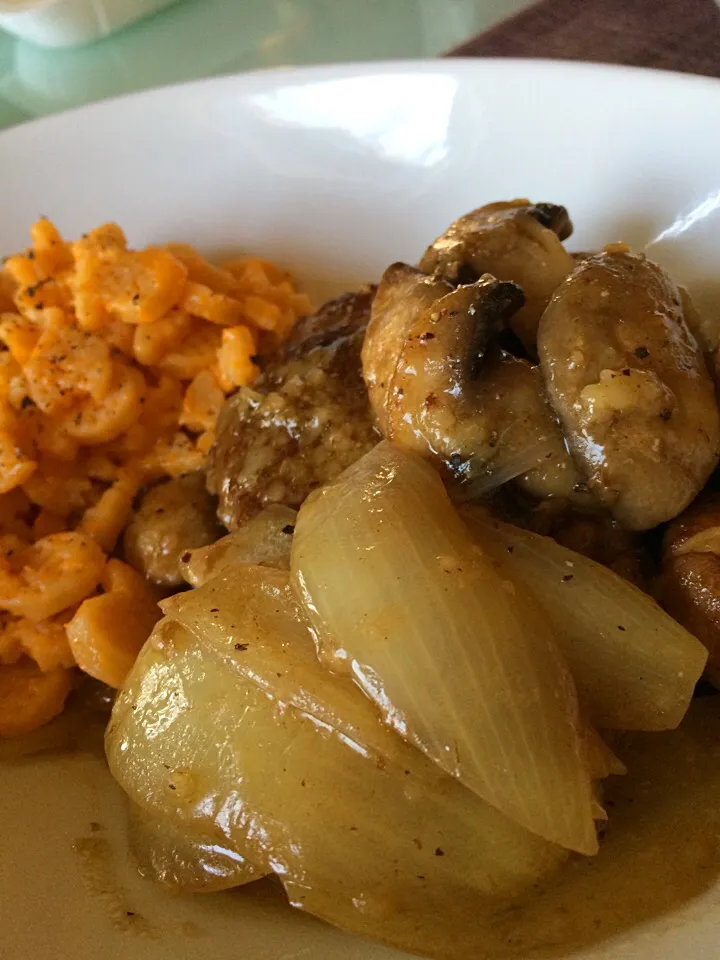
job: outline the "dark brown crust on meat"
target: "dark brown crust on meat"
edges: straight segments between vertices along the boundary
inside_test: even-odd
[[[226,403],[219,416],[216,441],[208,458],[208,489],[219,496],[218,518],[231,530],[239,527],[271,502],[298,507],[313,489],[332,480],[379,441],[361,374],[360,353],[375,289],[346,294],[327,303],[314,315],[300,321],[282,350],[269,360],[257,384],[241,390]]]
[[[714,493],[697,499],[690,508],[670,525],[664,539],[662,573],[657,586],[657,594],[661,603],[669,613],[692,633],[708,648],[710,655],[709,667],[714,669],[716,676],[720,657],[720,555],[712,549],[692,549],[690,539],[720,528],[720,494]]]
[[[296,324],[282,349],[273,359],[273,367],[279,367],[287,358],[301,356],[318,347],[324,347],[332,344],[339,339],[359,332],[364,334],[369,318],[369,314],[376,287],[372,286],[357,292],[345,293],[327,302],[314,314],[301,318]]]

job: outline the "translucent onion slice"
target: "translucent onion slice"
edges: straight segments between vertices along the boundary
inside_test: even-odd
[[[354,685],[338,678],[329,678],[318,662],[309,623],[290,587],[287,572],[243,563],[231,573],[213,578],[200,588],[173,596],[161,602],[163,611],[207,646],[231,668],[277,700],[289,704],[313,717],[320,723],[334,727],[364,751],[373,750],[380,756],[387,745],[386,733],[379,722],[366,723],[362,739],[352,721],[358,710],[358,692]],[[359,697],[364,709],[362,718],[375,717],[373,708]]]
[[[601,780],[613,775],[623,775],[627,774],[627,769],[621,760],[617,757],[599,734],[591,727],[586,727],[584,731],[584,738],[589,770],[592,780]]]
[[[257,685],[272,697],[311,716],[319,723],[335,729],[346,740],[381,763],[395,737],[377,719],[376,710],[359,693],[357,686],[344,677],[330,674],[319,668],[309,621],[292,591],[286,573],[251,565],[241,565],[231,574],[214,578],[201,588],[174,596],[162,602],[163,610],[226,662],[229,667]],[[591,778],[603,778],[622,767],[618,760],[608,766],[607,757],[612,755],[597,733],[585,725],[582,730],[583,746]],[[441,769],[424,761],[427,775],[437,779],[445,776]]]
[[[130,804],[128,834],[130,848],[142,874],[173,892],[185,893],[214,892],[247,884],[263,876],[267,872],[260,870],[216,837],[193,835],[183,826],[152,814],[135,804]]]
[[[493,938],[492,917],[505,914],[509,897],[528,887],[566,860],[565,852],[522,829],[438,768],[377,720],[375,709],[350,680],[329,674],[316,659],[317,686],[347,687],[343,699],[353,711],[343,722],[358,735],[351,740],[338,728],[276,699],[234,667],[215,638],[201,642],[177,623],[163,621],[158,642],[147,644],[114,708],[106,743],[111,770],[131,799],[162,820],[184,827],[194,837],[220,836],[223,846],[278,874],[293,904],[351,931],[384,940],[402,948],[443,957],[475,959]],[[234,643],[248,643],[250,657],[260,606],[236,623]],[[256,672],[270,672],[256,651]],[[268,626],[265,647],[269,649],[274,628]],[[276,609],[268,599],[264,612]]]
[[[588,707],[593,722],[599,727],[633,730],[659,730],[676,728],[685,714],[708,656],[704,646],[667,614],[645,593],[607,568],[556,543],[551,539],[490,519],[481,511],[464,508],[463,517],[480,545],[515,578],[542,599],[557,640],[571,668],[581,699]]]
[[[193,586],[198,586],[215,576],[232,569],[240,563],[264,564],[284,569],[289,568],[290,546],[297,512],[279,504],[267,508],[236,531],[207,546],[189,551],[181,557],[179,564],[180,571],[185,580]]]
[[[598,847],[591,809],[592,792],[579,725],[575,686],[540,608],[476,546],[448,498],[438,474],[421,459],[384,441],[331,485],[310,496],[299,512],[291,555],[292,580],[314,626],[320,658],[333,670],[351,675],[393,728],[480,796],[520,824],[544,838],[580,852],[594,853]]]

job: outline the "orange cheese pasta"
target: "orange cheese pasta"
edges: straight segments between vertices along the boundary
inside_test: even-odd
[[[42,218],[30,229],[31,247],[6,258],[0,271],[0,734],[27,730],[61,711],[76,665],[112,686],[119,686],[154,622],[156,597],[151,586],[118,559],[108,561],[129,519],[137,492],[149,482],[201,468],[211,445],[217,414],[228,393],[252,382],[259,372],[258,357],[274,349],[311,305],[286,272],[266,261],[246,258],[213,265],[190,246],[178,243],[132,251],[117,224],[102,225],[74,242],[67,242],[49,220]]]

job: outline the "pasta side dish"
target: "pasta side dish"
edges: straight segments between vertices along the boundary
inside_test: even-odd
[[[156,480],[200,472],[213,439],[216,416],[227,394],[255,379],[261,357],[273,351],[286,337],[298,316],[309,311],[307,298],[297,292],[289,275],[264,260],[243,259],[212,266],[191,247],[180,243],[131,251],[121,229],[115,224],[102,225],[73,243],[65,242],[49,219],[40,219],[31,229],[32,247],[4,259],[0,291],[0,585],[0,737],[26,732],[57,715],[72,687],[75,665],[109,686],[119,688],[158,616],[158,590],[118,556],[117,546],[140,490]],[[214,521],[205,536],[215,535]]]

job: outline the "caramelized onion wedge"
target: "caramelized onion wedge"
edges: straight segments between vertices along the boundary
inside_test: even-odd
[[[316,686],[347,687],[345,724],[359,732],[353,741],[339,729],[277,699],[236,670],[215,636],[201,642],[178,624],[164,621],[159,642],[148,642],[116,704],[106,740],[111,770],[125,791],[155,817],[184,826],[194,837],[220,836],[222,845],[254,862],[260,871],[273,870],[285,886],[291,903],[344,928],[422,953],[470,960],[479,956],[492,932],[492,918],[507,910],[507,897],[527,888],[567,859],[562,850],[526,832],[447,775],[377,720],[375,709],[350,680],[328,673],[315,658]],[[247,642],[251,657],[252,623],[266,623],[265,649],[284,642],[277,632],[280,605],[269,599],[235,624],[235,643]],[[295,637],[287,652],[288,666],[294,661]],[[309,635],[306,643],[309,663],[315,655]],[[376,744],[381,752],[362,749],[367,740]],[[256,666],[262,670],[262,656],[256,653]]]
[[[185,580],[193,586],[199,586],[213,577],[232,569],[242,563],[252,563],[287,569],[289,565],[290,547],[296,514],[291,508],[277,504],[268,507],[237,530],[209,545],[188,551],[180,557],[179,568]]]
[[[489,803],[532,832],[568,848],[589,854],[598,850],[591,810],[591,785],[579,729],[577,698],[573,681],[540,609],[478,549],[450,502],[438,474],[421,459],[384,441],[331,485],[310,496],[299,512],[291,555],[292,581],[314,625],[321,660],[333,670],[351,675],[395,730]]]
[[[212,579],[201,588],[176,595],[162,602],[163,611],[183,628],[190,631],[234,672],[253,683],[275,699],[311,715],[317,722],[338,729],[344,737],[360,744],[362,750],[382,755],[386,734],[379,723],[366,723],[362,738],[351,721],[357,710],[358,691],[350,682],[329,677],[318,662],[309,623],[291,589],[286,572],[253,565],[241,565],[229,573]],[[366,717],[373,713],[370,704],[364,704]]]
[[[593,780],[601,780],[613,775],[623,775],[627,774],[627,768],[623,763],[613,752],[607,744],[594,728],[586,727],[584,736],[590,774]]]
[[[600,727],[634,730],[659,730],[676,728],[684,716],[708,656],[704,646],[659,607],[653,599],[609,569],[556,543],[551,539],[490,519],[477,509],[465,508],[462,515],[479,544],[511,575],[542,599],[558,642],[572,670],[582,702],[587,705],[593,722]]]
[[[148,812],[135,804],[131,804],[129,812],[128,836],[131,850],[142,875],[160,884],[173,892],[184,893],[214,892],[246,884],[262,877],[264,873],[221,841],[217,836],[194,836],[183,827]]]

